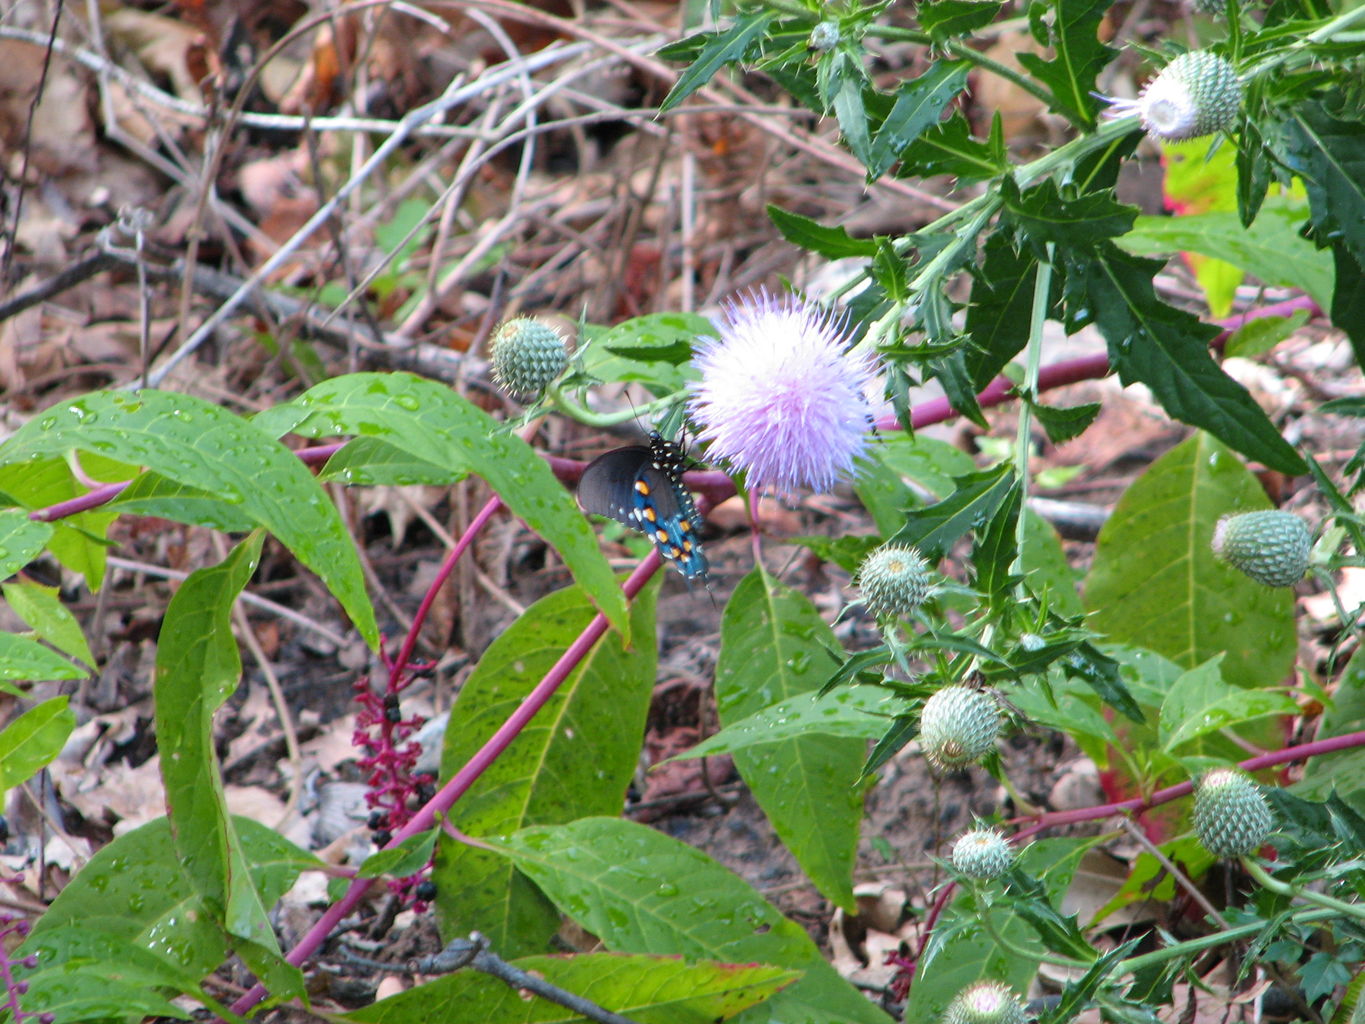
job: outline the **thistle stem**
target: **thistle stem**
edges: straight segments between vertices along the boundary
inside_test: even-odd
[[[1309,889],[1289,884],[1276,879],[1263,868],[1256,858],[1244,855],[1240,859],[1241,865],[1253,879],[1267,889],[1280,895],[1293,898],[1297,898],[1334,912],[1365,921],[1365,907],[1357,903],[1349,903]]]

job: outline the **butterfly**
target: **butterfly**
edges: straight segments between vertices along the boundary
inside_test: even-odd
[[[587,512],[608,517],[647,534],[664,559],[673,563],[688,581],[699,577],[709,586],[708,565],[698,537],[702,520],[681,477],[688,461],[682,447],[653,431],[649,436],[649,446],[627,446],[602,454],[585,468],[577,489],[578,503]]]

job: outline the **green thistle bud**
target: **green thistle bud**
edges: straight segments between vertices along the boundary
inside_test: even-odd
[[[958,872],[967,877],[986,880],[998,878],[1010,869],[1014,860],[1014,850],[1001,831],[991,828],[977,827],[963,834],[954,844],[951,856],[952,863]]]
[[[1247,775],[1236,769],[1216,769],[1206,774],[1195,790],[1194,827],[1201,844],[1211,853],[1220,857],[1232,857],[1253,852],[1261,846],[1272,828],[1273,820],[1271,809],[1256,783]]]
[[[1175,58],[1152,80],[1146,85],[1136,100],[1105,99],[1111,106],[1109,117],[1139,114],[1144,131],[1155,138],[1168,141],[1192,139],[1230,128],[1235,122],[1242,103],[1243,87],[1235,68],[1229,61],[1209,51],[1190,51]]]
[[[838,23],[834,21],[828,20],[819,23],[813,28],[809,36],[807,45],[811,50],[819,52],[826,52],[833,49],[839,42],[841,38],[841,32]]]
[[[942,1024],[1025,1024],[1028,1018],[1024,1006],[1012,989],[1003,983],[990,981],[980,981],[960,991],[950,1004],[942,1019]]]
[[[924,601],[930,591],[930,577],[928,564],[913,547],[888,544],[876,549],[867,556],[859,569],[858,580],[867,607],[879,619],[906,615]]]
[[[922,751],[934,770],[940,772],[956,770],[979,760],[992,748],[1000,728],[1000,714],[994,701],[987,693],[964,686],[948,686],[931,696],[922,709],[919,739]]]
[[[1224,516],[1216,525],[1211,545],[1215,556],[1236,568],[1254,580],[1268,586],[1281,587],[1293,586],[1303,577],[1308,567],[1311,548],[1311,534],[1306,524],[1299,516],[1279,510],[1263,510]]]
[[[503,389],[515,396],[536,396],[563,371],[568,361],[568,348],[565,340],[555,328],[534,317],[519,317],[506,321],[497,328],[491,342],[491,355],[494,377]]]

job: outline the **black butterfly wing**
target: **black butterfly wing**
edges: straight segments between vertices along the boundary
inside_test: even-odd
[[[586,512],[611,518],[633,529],[643,529],[636,513],[636,498],[635,483],[643,468],[660,476],[653,468],[649,448],[642,446],[629,446],[610,451],[598,457],[586,467],[578,485],[577,497],[580,507]]]

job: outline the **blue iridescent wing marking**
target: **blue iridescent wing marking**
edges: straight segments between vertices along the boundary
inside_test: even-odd
[[[633,446],[617,449],[601,456],[586,467],[578,487],[578,502],[585,511],[605,516],[645,533],[666,560],[672,562],[686,578],[707,577],[707,564],[700,542],[701,518],[681,478],[687,461],[680,446],[663,438],[657,432],[651,434],[649,447]]]

